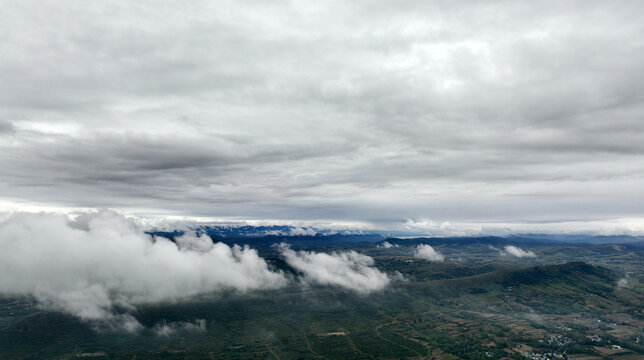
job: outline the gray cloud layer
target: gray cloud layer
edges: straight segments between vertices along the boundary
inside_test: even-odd
[[[4,5],[0,20],[0,168],[0,192],[8,208],[30,205],[121,208],[141,214],[169,214],[291,219],[348,219],[387,224],[404,220],[527,222],[643,217],[643,169],[644,51],[641,1],[585,1],[522,3],[510,1],[462,2],[374,2],[276,3],[188,1],[180,4],[56,2],[25,1]]]

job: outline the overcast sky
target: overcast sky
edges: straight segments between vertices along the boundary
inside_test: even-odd
[[[583,229],[644,230],[644,1],[329,1],[253,1],[109,2],[62,1],[6,1],[0,11],[0,211],[74,210],[85,208],[110,208],[141,216],[185,216],[214,218],[354,222],[378,228],[438,229],[455,224],[503,224],[508,227],[545,222],[553,230],[563,223]]]

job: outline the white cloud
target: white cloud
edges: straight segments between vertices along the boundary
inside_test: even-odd
[[[459,223],[453,224],[448,221],[438,222],[428,219],[422,219],[418,220],[410,219],[406,219],[402,225],[402,229],[413,232],[419,232],[434,236],[470,236],[480,234],[480,226],[472,226],[471,224]]]
[[[518,247],[512,245],[508,245],[504,247],[504,251],[501,253],[521,258],[526,257],[536,257],[535,253],[531,251],[526,251]]]
[[[408,219],[401,223],[400,228],[406,231],[423,234],[427,236],[443,236],[447,237],[460,236],[500,235],[513,234],[567,234],[600,235],[620,235],[639,236],[644,235],[644,218],[618,218],[614,219],[583,221],[565,221],[530,223],[516,222],[508,222],[504,223],[491,221],[481,222],[461,222],[457,221],[447,222],[437,222],[425,219],[418,220]]]
[[[265,235],[288,236],[314,236],[318,234],[318,233],[315,229],[311,228],[296,227],[292,227],[285,231],[281,230],[269,230],[265,232]]]
[[[339,286],[363,294],[384,289],[391,282],[389,277],[374,267],[374,260],[370,257],[353,251],[326,253],[303,251],[295,251],[285,244],[280,244],[278,249],[289,265],[303,273],[306,281],[317,284]]]
[[[289,234],[291,236],[314,236],[318,233],[314,229],[298,227],[294,227],[296,228],[291,228]]]
[[[431,261],[443,261],[445,257],[434,249],[432,246],[426,244],[418,245],[414,253],[415,257]]]
[[[400,246],[396,244],[392,244],[386,241],[385,241],[381,244],[377,245],[378,248],[387,248],[398,247]]]
[[[285,285],[287,281],[281,272],[273,272],[254,249],[215,243],[207,236],[186,235],[178,239],[178,245],[162,237],[152,238],[136,227],[132,222],[112,211],[103,211],[84,215],[73,221],[62,215],[16,213],[0,224],[0,294],[33,295],[42,307],[69,313],[82,319],[110,321],[127,320],[124,326],[131,330],[138,328],[131,317],[126,319],[115,311],[115,307],[130,309],[141,303],[173,301],[201,293],[227,289],[242,291],[257,289],[275,288]]]
[[[198,236],[190,232],[183,233],[185,234],[174,239],[180,250],[185,251],[208,252],[215,246],[211,238],[207,234],[202,234]]]

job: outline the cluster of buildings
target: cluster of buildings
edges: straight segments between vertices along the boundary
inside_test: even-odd
[[[547,342],[546,343],[549,345],[556,345],[561,346],[566,345],[571,343],[571,340],[565,337],[557,336],[551,336],[551,337],[545,340],[545,341],[543,339],[537,340],[541,343]]]
[[[547,352],[549,353],[525,353],[524,356],[525,357],[532,360],[549,360],[560,359],[564,359],[564,355],[554,352],[556,353]]]

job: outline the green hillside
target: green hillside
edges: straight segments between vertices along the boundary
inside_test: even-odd
[[[630,335],[620,337],[612,334],[635,334],[643,328],[641,288],[619,289],[616,285],[620,275],[608,269],[579,262],[568,264],[497,270],[498,266],[455,266],[419,264],[413,280],[398,282],[387,291],[369,296],[357,296],[345,291],[322,287],[305,290],[295,287],[278,292],[264,292],[247,295],[217,294],[189,302],[143,307],[133,314],[146,328],[136,335],[111,330],[97,324],[85,323],[66,315],[33,310],[18,317],[3,317],[0,333],[0,359],[50,358],[65,359],[84,357],[112,359],[147,359],[278,358],[282,359],[413,358],[423,357],[450,358],[450,353],[458,357],[470,359],[518,356],[523,350],[598,353],[597,345],[623,344],[627,352],[643,351]],[[544,343],[543,338],[563,335],[571,343],[560,346]],[[197,331],[179,325],[205,319],[205,329]],[[418,280],[424,271],[430,276],[438,271],[449,279]],[[157,329],[164,324],[175,328],[171,334],[159,337]],[[600,333],[604,343],[588,343],[586,334]],[[609,328],[614,315],[622,320],[616,332]],[[571,329],[561,335],[561,328]]]

